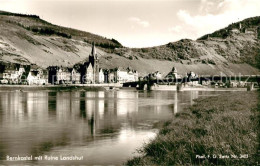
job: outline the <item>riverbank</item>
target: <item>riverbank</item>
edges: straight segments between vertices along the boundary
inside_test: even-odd
[[[196,100],[196,104],[181,113],[177,113],[175,118],[172,121],[165,124],[158,134],[156,138],[146,145],[140,150],[141,156],[133,158],[125,163],[128,165],[184,165],[202,165],[257,165],[257,150],[259,150],[258,136],[259,124],[259,106],[257,109],[258,97],[258,92],[254,91],[255,92],[232,92],[229,94],[205,98],[200,98]]]
[[[93,91],[104,90],[104,87],[98,86],[86,86],[68,85],[0,85],[0,91],[27,91],[44,90],[59,91],[63,91],[80,90],[88,90]]]
[[[64,91],[71,90],[89,90],[93,91],[98,90],[119,90],[117,89],[126,90],[138,90],[134,87],[122,87],[122,84],[115,83],[112,83],[108,84],[79,84],[59,85],[0,85],[0,91],[25,91],[44,90]],[[183,91],[247,91],[247,89],[245,88],[218,88],[198,87],[184,87],[180,90]],[[155,88],[151,90],[158,91],[177,91],[176,86],[170,86],[166,85],[164,86],[160,86],[156,88]]]
[[[22,91],[39,90],[55,90],[59,91],[68,90],[104,90],[108,89],[119,88],[123,86],[120,84],[115,83],[111,83],[109,84],[79,84],[61,85],[50,85],[52,84],[46,85],[0,85],[0,91]]]
[[[235,88],[229,88],[219,87],[213,88],[205,86],[184,86],[182,87],[181,87],[179,91],[247,91],[247,87],[242,88],[238,88],[234,87]],[[177,91],[177,86],[175,85],[157,85],[152,88],[152,90],[163,91]]]

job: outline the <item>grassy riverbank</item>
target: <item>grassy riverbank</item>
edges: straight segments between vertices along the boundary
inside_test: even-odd
[[[184,112],[178,113],[172,122],[166,123],[154,140],[144,146],[140,151],[142,157],[136,157],[128,161],[126,165],[181,165],[185,164],[192,165],[213,165],[256,165],[259,157],[259,145],[258,141],[259,137],[259,104],[257,109],[258,97],[258,92],[254,92],[232,92],[228,94],[217,96],[197,99],[195,104]],[[230,157],[228,158],[221,158],[220,154],[223,157]],[[212,158],[214,154],[217,158]],[[236,159],[234,155],[238,156]]]

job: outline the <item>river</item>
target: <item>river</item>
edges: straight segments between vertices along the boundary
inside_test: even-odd
[[[22,92],[12,91],[0,92],[0,164],[33,164],[37,165],[56,164],[85,164],[89,165],[98,164],[106,165],[111,164],[119,165],[123,163],[132,156],[137,155],[136,149],[141,148],[144,143],[155,137],[158,129],[153,125],[158,122],[170,120],[174,118],[174,114],[193,104],[193,100],[201,96],[210,96],[228,92],[188,91],[184,92],[164,91],[140,91],[121,90],[117,91],[76,91],[68,92],[46,91],[32,91]],[[12,157],[19,157],[32,156],[33,161],[7,161],[7,156]],[[66,158],[59,158],[62,156]]]

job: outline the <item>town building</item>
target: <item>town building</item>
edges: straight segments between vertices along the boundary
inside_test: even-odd
[[[14,84],[18,84],[21,80],[21,78],[23,74],[25,71],[25,70],[22,65],[16,64],[9,64],[5,65],[5,68],[3,74],[3,80],[5,80],[10,83]]]
[[[81,79],[81,74],[76,68],[72,68],[55,66],[50,66],[46,69],[48,69],[48,82],[52,84],[71,84],[71,83],[75,84],[79,84]]]
[[[3,74],[3,79],[9,80],[8,81],[8,82],[13,83],[18,83],[19,73],[18,75],[18,70],[15,66],[11,65],[10,66],[6,66],[6,68]]]
[[[69,68],[65,67],[60,67],[57,72],[57,79],[56,83],[59,84],[66,84],[71,83],[71,73]]]
[[[57,82],[57,72],[59,69],[59,67],[57,66],[50,66],[47,68],[48,72],[48,83],[52,84],[56,84]]]
[[[35,70],[31,70],[28,75],[27,80],[28,84],[30,85],[35,84],[39,84],[39,78],[40,80],[39,71]]]
[[[191,71],[189,73],[188,72],[186,76],[189,82],[186,83],[189,85],[195,86],[199,84],[199,81],[197,80],[191,80],[194,79],[198,78],[198,75]]]
[[[71,71],[71,80],[73,84],[79,84],[80,83],[80,79],[81,75],[80,72],[79,72],[74,68],[72,68]]]
[[[89,57],[89,62],[92,66],[93,72],[93,83],[99,83],[99,58],[98,58],[95,46],[95,45],[93,42],[91,54]]]
[[[181,77],[182,76],[177,73],[177,70],[174,66],[171,71],[166,75],[166,78],[171,79],[180,79]]]
[[[95,79],[93,78],[95,78],[94,71],[93,67],[91,63],[87,63],[89,64],[86,66],[86,69],[84,77],[84,81],[82,81],[86,84],[90,84],[95,83]]]
[[[143,78],[146,80],[150,79],[151,80],[155,80],[162,79],[163,78],[162,73],[158,72],[160,71],[155,71],[157,72],[150,73],[146,76]]]
[[[18,75],[20,76],[24,75],[22,74],[25,73],[25,68],[24,67],[20,65],[19,69],[18,70]]]
[[[46,85],[48,82],[48,74],[47,70],[42,69],[34,65],[32,65],[27,77],[27,83],[30,85]]]
[[[85,64],[86,66],[86,71],[85,75],[87,83],[99,83],[99,61],[96,51],[95,45],[93,42],[91,54],[89,56],[89,61]]]
[[[208,86],[211,85],[211,80],[204,80],[200,83],[204,86]]]
[[[117,74],[116,70],[118,69],[112,69],[108,70],[108,83],[116,83],[117,81]]]
[[[133,70],[129,68],[127,69],[128,73],[128,81],[126,82],[133,82],[138,81],[138,72],[135,70]]]
[[[106,69],[103,69],[104,79],[104,83],[109,83],[109,74],[110,70]]]
[[[109,82],[112,83],[118,83],[116,82],[120,83],[131,82],[138,81],[138,72],[129,68],[125,69],[121,67],[116,67],[118,68],[112,69],[109,71]]]
[[[188,73],[187,74],[188,79],[193,79],[199,77],[193,72],[191,71]]]
[[[80,65],[81,81],[81,83],[86,84],[92,83],[92,84],[96,83],[105,82],[101,80],[101,81],[98,79],[102,78],[101,79],[105,76],[99,76],[100,72],[99,62],[99,58],[98,58],[95,46],[95,45],[93,42],[91,53],[89,56],[88,61],[87,61],[82,65]]]
[[[123,68],[117,68],[116,71],[116,82],[122,83],[127,82],[128,82],[129,76],[127,71],[122,69]]]
[[[99,69],[99,83],[105,83],[105,80],[104,69]]]

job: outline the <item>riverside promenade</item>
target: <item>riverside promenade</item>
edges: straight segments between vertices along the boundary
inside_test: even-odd
[[[100,90],[109,89],[118,88],[122,87],[122,84],[116,83],[108,83],[104,84],[70,84],[54,85],[50,84],[44,85],[10,85],[4,84],[0,85],[0,91],[7,90],[21,90],[19,91],[28,90],[71,90],[75,89],[92,90]]]

